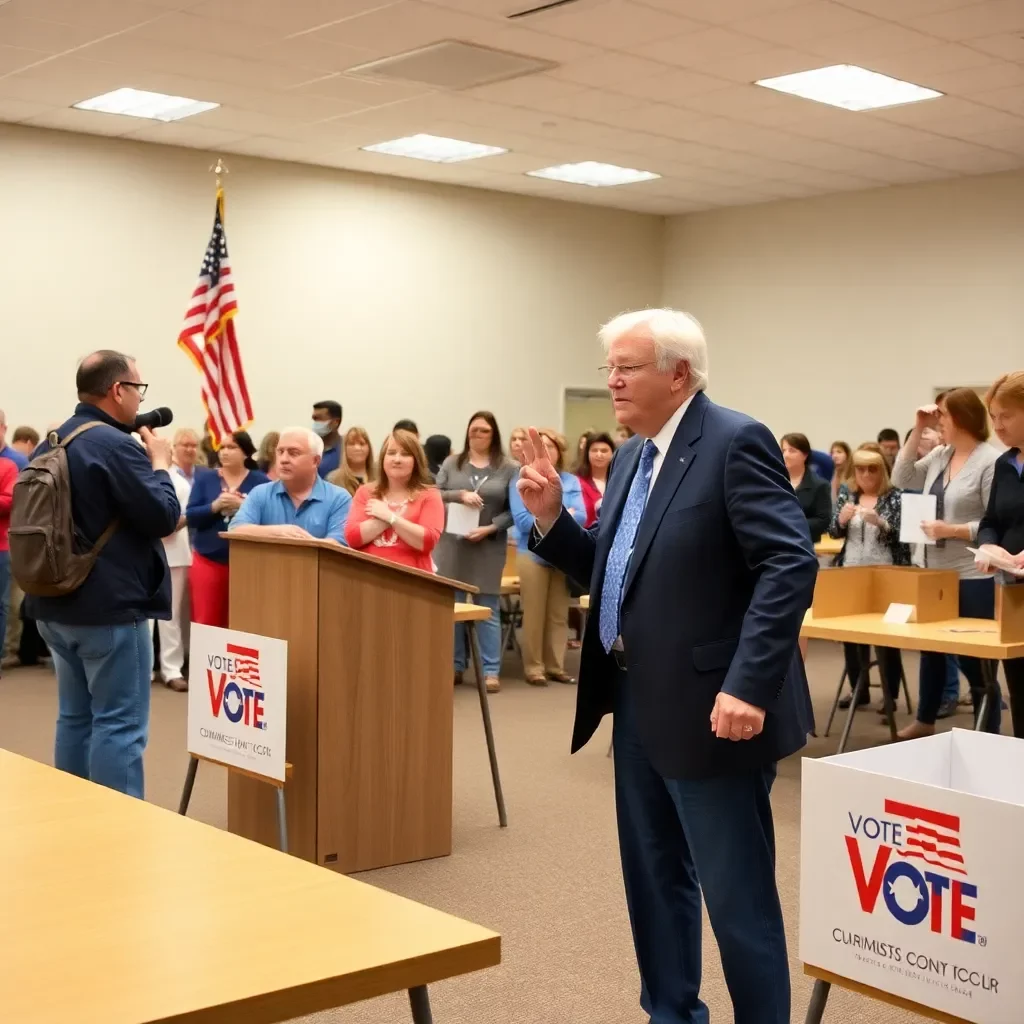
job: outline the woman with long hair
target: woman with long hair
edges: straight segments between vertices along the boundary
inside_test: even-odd
[[[936,519],[921,523],[921,530],[936,543],[918,545],[915,561],[923,567],[955,571],[959,576],[958,599],[960,617],[991,619],[995,618],[995,592],[993,580],[975,566],[974,557],[967,546],[976,546],[979,525],[988,504],[998,451],[988,443],[989,427],[985,406],[973,388],[955,388],[938,395],[936,403],[917,409],[915,423],[894,463],[892,477],[896,486],[936,496]],[[948,655],[934,652],[920,653],[919,697],[916,720],[899,732],[900,738],[909,739],[933,734],[947,680]],[[975,657],[959,656],[959,668],[969,682],[976,715],[986,688],[980,660]],[[989,708],[985,731],[999,732],[1000,702],[992,701]],[[928,448],[924,436],[929,431],[937,431],[938,446]]]
[[[602,432],[590,434],[583,451],[581,462],[576,474],[579,478],[586,512],[585,527],[590,528],[597,520],[605,489],[609,468],[615,449],[614,442],[609,434]]]
[[[846,484],[848,489],[853,479],[853,472],[852,451],[850,445],[841,439],[832,443],[830,453],[834,465],[834,469],[830,483],[831,487],[831,499],[834,504],[837,499],[840,486]]]
[[[846,493],[841,492],[836,504],[828,531],[831,537],[844,539],[843,547],[836,559],[836,565],[910,565],[909,545],[900,542],[901,491],[892,485],[886,460],[877,444],[869,443],[859,447],[853,455],[854,478],[852,488]],[[894,702],[898,696],[902,675],[902,661],[899,649],[875,646],[877,659],[882,678]],[[850,687],[856,687],[859,675],[870,659],[867,645],[843,643]],[[865,685],[860,692],[860,703],[867,703],[870,699]]]
[[[277,478],[275,469],[276,461],[276,451],[280,436],[279,431],[270,431],[263,436],[256,457],[257,468],[272,480]]]
[[[829,484],[815,473],[810,463],[811,448],[806,435],[799,433],[789,433],[782,436],[780,443],[784,460],[790,480],[805,516],[812,542],[817,543],[829,525],[832,505],[829,494]]]
[[[491,618],[478,623],[477,633],[486,687],[490,693],[500,690],[501,642],[500,601],[502,572],[506,557],[508,527],[513,523],[509,505],[509,488],[517,473],[517,465],[505,457],[499,428],[493,413],[483,410],[474,413],[469,419],[462,451],[445,459],[437,475],[437,485],[446,507],[460,505],[479,510],[479,525],[463,536],[447,532],[443,534],[436,550],[437,571],[447,577],[465,582],[479,589],[471,600],[490,608]],[[459,683],[467,664],[465,628],[458,623],[455,628],[455,682]]]
[[[372,458],[372,449],[369,436],[366,430],[359,426],[353,426],[347,430],[342,441],[341,463],[338,469],[328,474],[327,481],[346,490],[353,496],[364,483],[375,483],[378,478],[378,470]]]
[[[259,471],[255,461],[256,447],[247,431],[238,431],[225,439],[217,451],[219,466],[216,470],[198,475],[191,491],[186,512],[187,523],[192,533],[192,562],[189,572],[191,596],[192,621],[200,624],[228,627],[229,567],[229,545],[219,534],[225,531],[247,495],[257,485],[269,482],[267,475]]]
[[[392,561],[428,572],[433,572],[431,553],[444,527],[444,512],[440,494],[431,482],[422,447],[413,433],[396,429],[385,441],[380,450],[374,482],[365,483],[356,490],[346,524],[345,535],[349,547]]]

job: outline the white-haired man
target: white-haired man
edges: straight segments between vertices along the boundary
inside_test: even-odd
[[[293,427],[282,432],[276,449],[278,480],[255,487],[248,495],[230,524],[229,531],[242,535],[258,535],[282,538],[306,538],[331,539],[345,545],[345,526],[352,499],[347,491],[325,481],[317,474],[324,448],[323,440],[309,428]]]
[[[619,448],[612,464],[598,524],[586,532],[561,507],[561,484],[534,429],[525,447],[519,489],[536,522],[529,544],[539,555],[591,589],[591,614],[583,645],[572,749],[577,750],[590,738],[605,713],[614,712],[614,763],[620,854],[642,986],[640,1003],[654,1024],[708,1024],[708,1008],[700,999],[702,894],[718,942],[736,1024],[790,1024],[790,981],[783,921],[776,887],[773,823],[769,798],[778,760],[804,746],[806,682],[796,650],[801,619],[811,599],[817,566],[801,510],[771,431],[748,417],[716,405],[707,398],[707,349],[699,323],[675,310],[644,310],[618,316],[601,330],[616,419],[637,434]]]

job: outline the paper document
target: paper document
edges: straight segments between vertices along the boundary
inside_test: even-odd
[[[922,521],[932,521],[936,519],[937,500],[935,494],[915,494],[903,493],[901,497],[901,516],[900,541],[905,543],[916,544],[935,544],[935,540],[927,537],[922,530],[920,525]]]
[[[975,555],[987,559],[991,566],[1016,577],[1024,577],[1024,569],[1018,568],[1012,560],[1008,560],[999,556],[994,557],[986,552],[981,552],[977,549],[969,546],[966,550]]]
[[[480,526],[480,508],[472,508],[462,504],[450,503],[448,507],[447,523],[445,529],[448,533],[459,536],[463,536]]]
[[[886,623],[895,624],[902,624],[909,623],[914,615],[915,609],[915,605],[892,602],[888,607],[882,620]]]

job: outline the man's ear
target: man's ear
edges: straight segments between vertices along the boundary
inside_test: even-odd
[[[673,391],[687,388],[690,377],[690,372],[689,363],[685,360],[680,360],[676,365],[671,386]]]

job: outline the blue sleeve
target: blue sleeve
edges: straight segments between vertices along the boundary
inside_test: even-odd
[[[344,546],[348,546],[345,535],[345,527],[352,502],[351,495],[342,488],[336,488],[339,493],[334,495],[328,517],[326,538],[337,541]]]
[[[791,664],[804,615],[811,602],[818,566],[802,509],[789,481],[777,442],[765,425],[754,423],[742,427],[734,437],[726,459],[725,482],[726,503],[731,529],[756,580],[741,630],[738,647],[721,690],[762,709],[773,707]]]
[[[262,520],[263,509],[266,495],[269,490],[270,485],[257,485],[246,497],[235,516],[231,520],[227,529],[232,530],[239,526],[246,525],[263,525]]]
[[[509,504],[513,520],[521,538],[527,538],[531,533],[534,523],[534,517],[527,509],[523,502],[516,485],[518,476],[511,481],[509,488]]]
[[[582,488],[579,478],[573,474],[561,473],[563,492],[563,506],[567,509],[573,509],[573,518],[581,525],[585,524],[587,517],[585,504],[583,499]]]
[[[191,491],[186,511],[186,518],[189,526],[196,529],[204,529],[215,525],[220,518],[220,514],[212,511],[212,503],[220,492],[220,478],[215,474],[205,474],[196,479]]]
[[[105,464],[119,520],[146,536],[153,538],[164,538],[175,532],[181,513],[180,506],[174,486],[167,472],[163,470],[154,471],[144,447],[128,437],[112,449]]]

